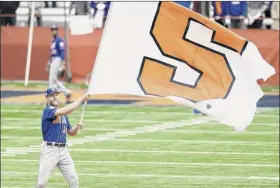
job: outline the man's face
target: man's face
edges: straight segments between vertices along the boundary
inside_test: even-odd
[[[52,106],[58,107],[60,103],[58,99],[58,93],[53,93],[55,94],[52,94],[47,97],[48,103]]]
[[[51,31],[53,36],[57,36],[58,32],[56,29],[54,29]]]

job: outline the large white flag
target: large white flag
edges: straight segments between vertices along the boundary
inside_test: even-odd
[[[127,94],[156,97],[166,97],[176,102],[198,109],[221,123],[243,130],[250,124],[254,117],[257,101],[264,95],[256,79],[267,79],[276,72],[262,57],[254,44],[241,37],[207,18],[200,15],[173,2],[113,2],[109,14],[105,29],[94,66],[89,87],[89,94]]]

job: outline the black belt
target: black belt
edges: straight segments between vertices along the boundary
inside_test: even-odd
[[[50,146],[64,147],[66,146],[66,143],[58,143],[50,142],[45,143]]]

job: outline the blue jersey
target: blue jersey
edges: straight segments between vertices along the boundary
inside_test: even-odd
[[[54,38],[51,45],[51,53],[52,57],[59,57],[63,60],[64,60],[65,48],[64,40],[60,37],[58,36]]]
[[[247,10],[247,2],[245,1],[233,1],[229,2],[229,12],[230,16],[246,16]]]
[[[71,129],[72,128],[69,121],[67,116],[63,116],[55,117],[55,112],[57,109],[56,107],[50,106],[46,106],[43,111],[42,118],[42,130],[43,140],[49,142],[53,142],[66,143],[66,137],[67,131]]]
[[[99,1],[91,1],[90,4],[91,8],[95,10],[93,11],[95,11],[93,16],[95,16],[98,9],[97,10],[97,5],[101,2]],[[111,2],[109,1],[103,1],[104,5],[105,3],[104,16],[107,17]]]
[[[212,1],[212,5],[214,9],[214,16],[219,16],[223,17],[224,16],[228,16],[229,14],[229,2],[227,1]]]

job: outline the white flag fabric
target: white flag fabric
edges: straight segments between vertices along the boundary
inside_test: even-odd
[[[244,130],[253,120],[258,100],[263,96],[263,92],[257,83],[257,79],[267,79],[276,72],[262,57],[254,44],[211,20],[177,4],[172,2],[112,2],[108,18],[92,73],[91,80],[88,90],[90,94],[128,94],[153,97],[166,97],[178,103],[195,108],[224,124],[231,126],[238,130]]]
[[[69,23],[70,33],[73,35],[82,35],[89,34],[93,32],[93,27],[90,19],[89,16],[85,15],[74,15],[76,16],[71,16],[69,20],[70,25]]]

